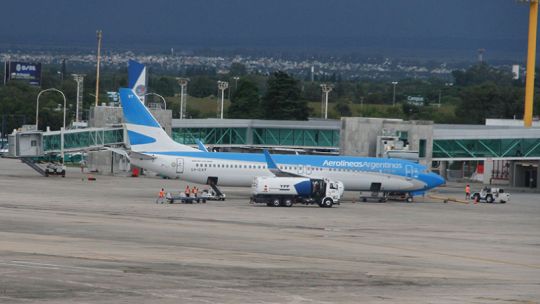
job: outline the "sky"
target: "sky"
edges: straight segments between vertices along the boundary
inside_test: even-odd
[[[454,0],[448,1],[426,0],[193,0],[95,0],[91,1],[75,0],[3,0],[1,5],[2,19],[0,29],[0,45],[19,44],[49,44],[61,46],[80,45],[94,45],[96,28],[104,31],[104,45],[129,47],[150,46],[186,48],[203,47],[256,48],[274,48],[287,47],[304,49],[317,48],[339,49],[360,48],[383,49],[474,50],[485,48],[487,52],[511,52],[525,54],[528,20],[528,6],[512,0]]]

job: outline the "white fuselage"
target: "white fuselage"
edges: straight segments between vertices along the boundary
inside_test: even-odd
[[[183,180],[203,184],[207,183],[209,177],[217,177],[219,186],[250,187],[255,177],[268,176],[275,176],[268,170],[266,162],[258,162],[231,160],[215,158],[180,157],[176,156],[160,155],[153,159],[149,160],[131,159],[133,164],[169,177],[177,177]],[[346,191],[368,191],[373,183],[381,183],[381,191],[416,191],[425,187],[425,183],[415,178],[389,174],[382,171],[378,172],[365,171],[352,169],[306,166],[302,164],[277,164],[281,171],[287,172],[313,178],[325,178],[343,182]]]

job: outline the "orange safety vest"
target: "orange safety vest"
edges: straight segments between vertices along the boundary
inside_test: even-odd
[[[185,193],[188,194],[190,193],[190,189],[188,185],[185,190]]]
[[[162,198],[166,195],[165,194],[163,190],[159,192],[159,197]]]
[[[466,193],[470,193],[470,186],[466,186],[465,191]]]

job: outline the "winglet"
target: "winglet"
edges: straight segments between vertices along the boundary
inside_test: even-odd
[[[264,149],[263,152],[265,156],[266,161],[268,166],[268,169],[272,171],[275,170],[279,169],[278,168],[276,164],[272,158],[268,150]]]
[[[207,148],[205,146],[200,139],[198,139],[196,140],[198,147],[198,149],[204,152],[209,152]]]

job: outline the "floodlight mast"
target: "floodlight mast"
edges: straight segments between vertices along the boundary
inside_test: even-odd
[[[224,91],[228,88],[229,84],[228,82],[224,81],[218,81],[218,88],[221,92],[221,106],[220,115],[220,119],[223,119],[224,117]]]
[[[95,100],[95,104],[96,108],[98,106],[99,98],[99,91],[100,71],[100,62],[101,58],[100,53],[101,49],[102,37],[102,30],[101,30],[96,31],[96,33],[98,46],[97,44],[97,54],[96,75],[96,87]]]
[[[180,108],[180,119],[183,119],[185,115],[186,110],[185,91],[186,88],[189,81],[189,79],[187,78],[177,78],[178,84],[180,85],[181,89]]]
[[[76,106],[76,108],[75,121],[78,122],[82,120],[81,118],[83,103],[83,85],[85,74],[72,74],[73,77],[77,84]]]
[[[396,87],[398,83],[397,81],[393,81],[392,83],[393,87],[393,97],[392,102],[393,106],[395,106],[396,100]]]
[[[538,10],[538,0],[517,0],[518,2],[529,3],[530,7],[529,18],[528,45],[527,66],[525,95],[524,116],[524,127],[529,128],[532,126],[533,107],[534,89],[535,69],[537,36]]]
[[[334,86],[335,85],[331,84],[324,83],[320,85],[323,93],[325,97],[324,115],[324,119],[327,119],[328,117],[328,101],[329,93],[333,90]]]

